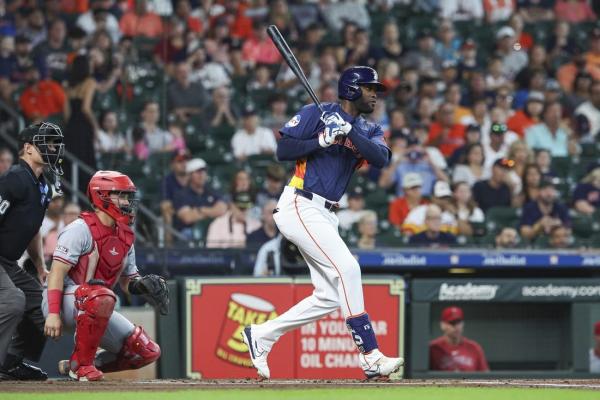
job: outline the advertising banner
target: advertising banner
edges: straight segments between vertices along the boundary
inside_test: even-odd
[[[284,278],[260,279],[184,279],[186,345],[184,352],[186,360],[186,375],[190,378],[256,378],[247,349],[241,338],[241,332],[248,324],[259,324],[276,317],[313,292],[313,288],[309,280]],[[340,311],[336,311],[322,319],[292,331],[280,338],[268,356],[272,379],[292,379],[296,378],[319,379],[359,379],[364,377],[358,362],[358,353]],[[400,279],[364,280],[365,303],[378,338],[379,347],[385,354],[402,356],[404,335],[404,282]]]
[[[564,279],[559,279],[427,279],[414,279],[412,286],[412,301],[435,302],[475,301],[488,302],[600,302],[600,279]]]

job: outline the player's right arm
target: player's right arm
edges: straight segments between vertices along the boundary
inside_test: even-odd
[[[62,323],[60,315],[60,311],[62,306],[62,301],[64,285],[64,280],[71,267],[71,265],[61,261],[54,259],[51,268],[47,281],[48,285],[47,295],[49,312],[45,323],[44,334],[52,338],[57,338],[61,335]]]

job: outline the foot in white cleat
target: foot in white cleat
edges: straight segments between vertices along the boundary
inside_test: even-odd
[[[404,358],[392,358],[384,356],[377,348],[367,355],[363,354],[359,355],[360,364],[367,378],[370,379],[384,377],[388,377],[399,370],[404,364]]]
[[[252,337],[252,332],[251,326],[246,326],[242,332],[242,337],[244,342],[248,347],[252,363],[257,370],[259,376],[265,379],[270,379],[270,371],[267,362],[268,351],[262,350],[258,347],[256,339]]]

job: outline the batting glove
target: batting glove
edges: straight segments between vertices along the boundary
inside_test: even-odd
[[[352,129],[352,125],[344,120],[337,112],[335,113],[322,113],[321,119],[325,125],[325,129],[319,136],[319,142],[320,146],[324,148],[330,146],[335,142],[338,137],[342,137],[347,135]]]

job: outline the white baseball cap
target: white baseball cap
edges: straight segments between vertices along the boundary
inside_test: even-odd
[[[437,181],[434,186],[433,193],[434,197],[440,198],[445,197],[452,196],[452,192],[448,183],[444,181]]]
[[[405,188],[410,188],[414,187],[421,186],[423,185],[423,181],[421,175],[417,173],[411,172],[412,173],[407,173],[403,178],[402,183],[402,187]]]
[[[195,158],[190,160],[189,160],[186,165],[186,173],[190,173],[198,170],[205,169],[207,165],[205,161],[203,159],[199,158]]]
[[[501,39],[505,37],[515,37],[516,34],[513,28],[509,26],[502,26],[504,27],[500,28],[496,34],[496,38],[497,40]]]

